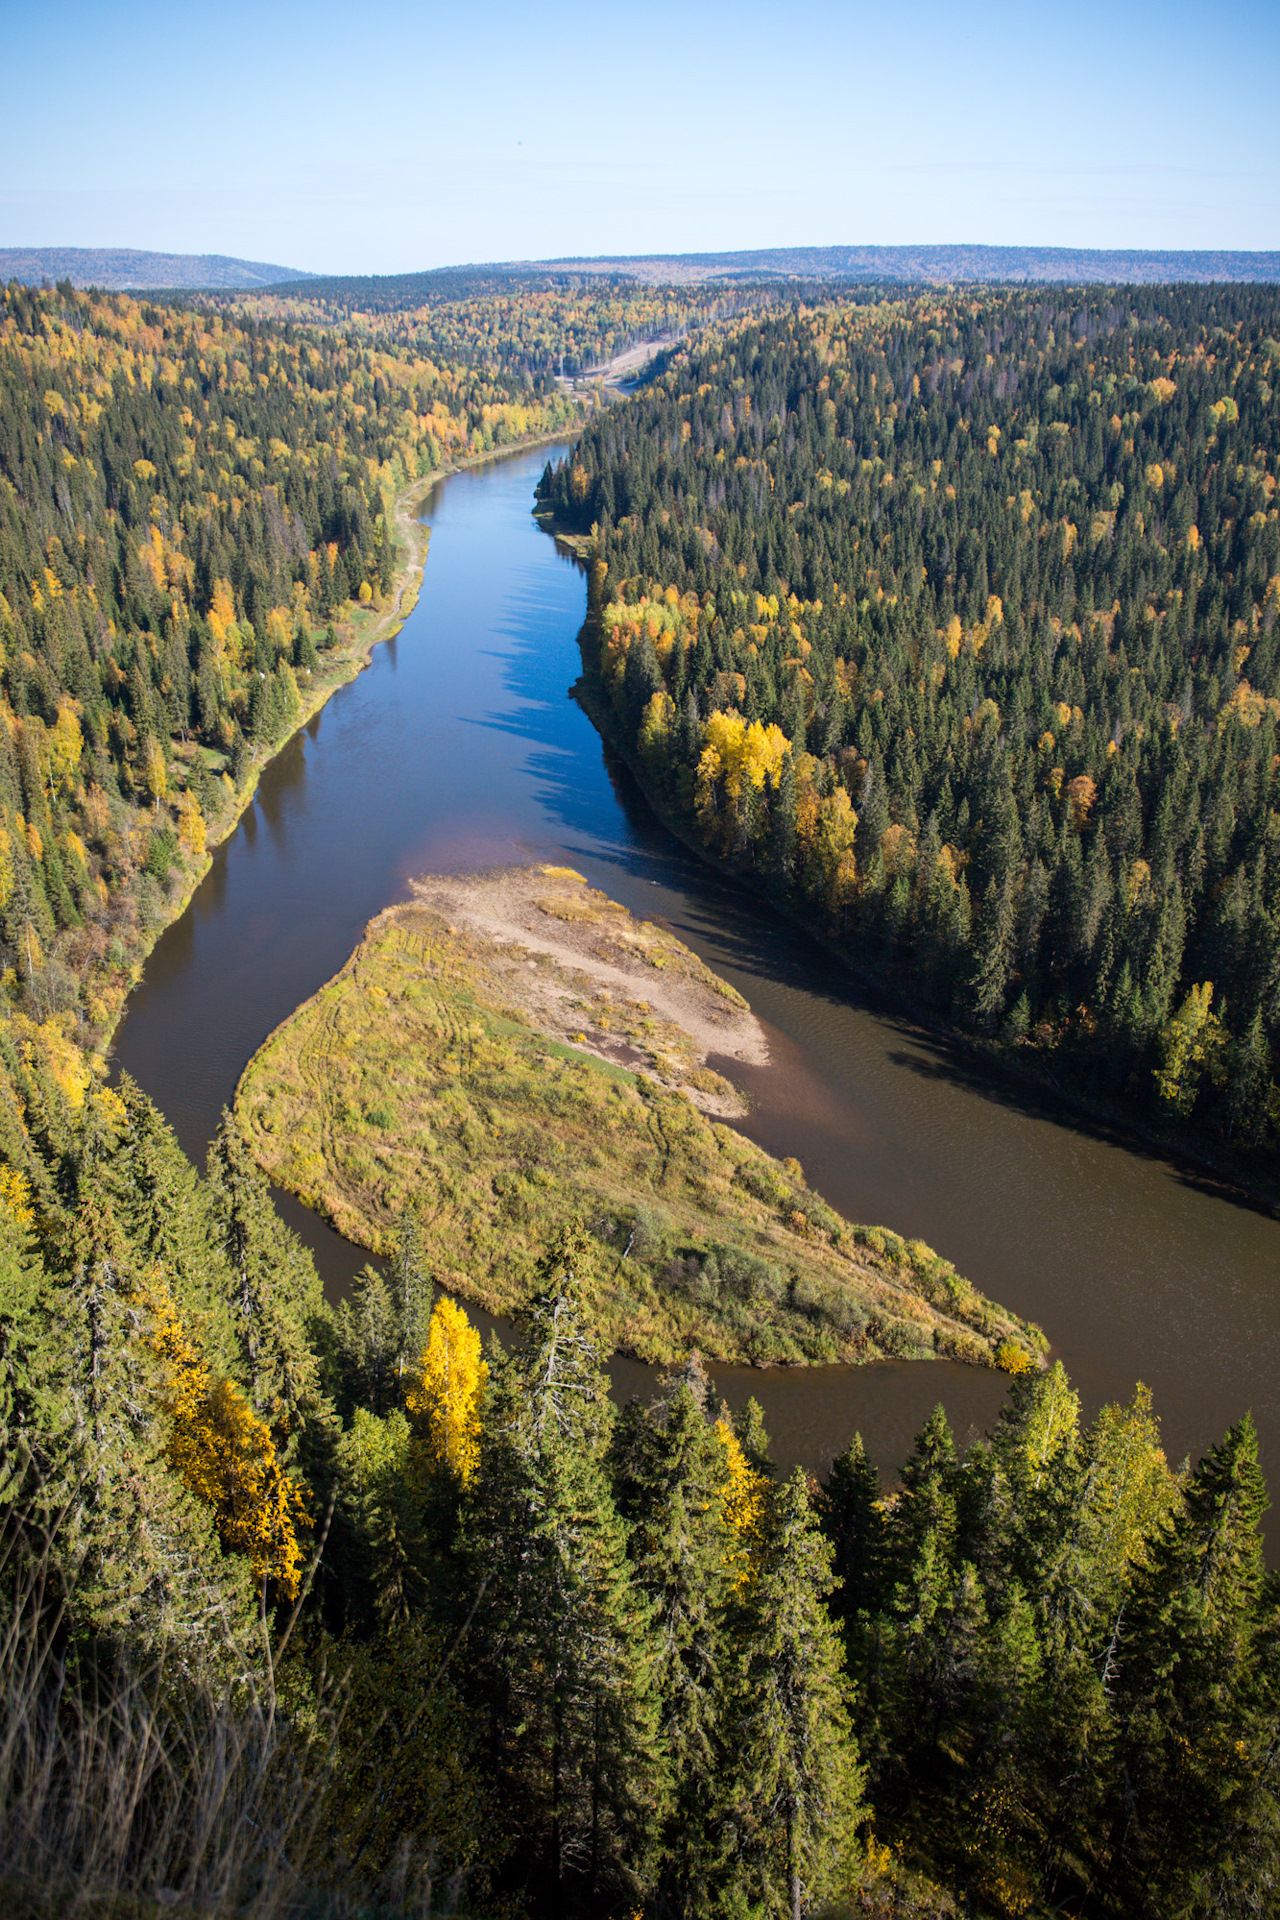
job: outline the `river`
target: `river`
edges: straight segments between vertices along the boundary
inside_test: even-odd
[[[582,574],[533,523],[529,508],[546,449],[473,469],[438,483],[422,508],[432,535],[420,602],[400,634],[265,768],[256,797],[183,915],[157,942],[116,1037],[115,1058],[160,1105],[188,1153],[200,1160],[247,1060],[270,1030],[341,967],[370,917],[404,893],[411,874],[537,859],[568,863],[634,911],[661,918],[747,996],[770,1036],[771,1065],[732,1073],[754,1102],[743,1129],[772,1152],[799,1156],[812,1185],[846,1216],[924,1238],[988,1294],[1042,1323],[1090,1411],[1145,1381],[1153,1389],[1171,1459],[1197,1455],[1252,1406],[1266,1461],[1280,1454],[1280,1222],[1208,1180],[1053,1111],[1041,1099],[999,1081],[854,986],[818,945],[704,867],[663,829],[567,692],[580,669],[576,638],[586,601]],[[754,1392],[764,1406],[779,1463],[823,1466],[857,1426],[883,1466],[899,1463],[932,1404],[942,1398],[962,1438],[988,1427],[1002,1400],[1002,1378],[946,1362],[843,1369],[715,1372],[731,1404]],[[285,1211],[313,1248],[328,1291],[339,1290],[364,1257],[291,1200]],[[646,1369],[616,1361],[617,1389],[644,1388]]]

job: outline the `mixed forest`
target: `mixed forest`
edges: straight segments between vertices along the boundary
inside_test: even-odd
[[[460,362],[438,364],[414,348],[109,295],[23,289],[14,282],[3,294],[0,322],[0,917],[5,990],[15,1018],[44,1029],[47,1048],[99,1038],[113,1020],[139,953],[199,871],[209,831],[225,831],[262,760],[297,726],[346,631],[387,603],[397,565],[393,503],[406,486],[455,460],[558,428],[576,417],[576,402],[515,376],[494,378]]]
[[[26,1138],[9,1137],[0,1219],[0,1495],[4,1499],[0,1881],[6,1911],[252,1914],[789,1915],[810,1913],[1252,1915],[1272,1908],[1280,1846],[1275,1794],[1280,1734],[1280,1585],[1264,1576],[1258,1527],[1266,1499],[1247,1419],[1190,1470],[1169,1468],[1146,1393],[1085,1424],[1061,1367],[1022,1372],[989,1439],[959,1451],[940,1408],[922,1429],[891,1499],[856,1435],[824,1480],[774,1475],[759,1410],[718,1406],[696,1357],[661,1380],[651,1401],[614,1409],[592,1312],[600,1244],[569,1228],[545,1250],[513,1349],[487,1349],[457,1303],[434,1295],[410,1213],[385,1271],[366,1270],[335,1312],[230,1120],[199,1179],[139,1090],[92,1091],[78,1112],[10,1057]]]
[[[728,319],[664,291],[550,288],[519,311],[499,285],[408,308],[263,309],[78,292],[4,289],[0,360],[0,1908],[20,1916],[429,1916],[722,1920],[827,1914],[1254,1917],[1274,1909],[1280,1865],[1280,1585],[1262,1564],[1263,1478],[1247,1418],[1193,1466],[1170,1464],[1145,1390],[1087,1420],[1062,1370],[1019,1348],[1006,1406],[988,1437],[960,1446],[939,1408],[890,1487],[855,1435],[824,1477],[776,1473],[758,1406],[731,1413],[692,1354],[621,1410],[610,1400],[602,1314],[623,1247],[543,1214],[513,1337],[487,1345],[436,1279],[412,1193],[398,1201],[388,1257],[333,1306],[231,1115],[197,1171],[139,1087],[106,1084],[102,1047],[138,961],[339,654],[400,604],[395,506],[418,481],[464,458],[583,424],[559,371],[646,332],[702,326],[634,400],[595,410],[572,459],[544,480],[543,504],[588,537],[595,707],[690,834],[810,916],[861,963],[992,1041],[1259,1154],[1275,1134],[1276,519],[1273,378],[1280,375],[1274,295],[1256,290],[877,298]],[[792,1175],[774,1197],[813,1256],[830,1223]],[[684,1281],[726,1288],[745,1339],[754,1295],[716,1254]],[[484,1045],[457,1059],[456,1107],[486,1098]],[[614,1240],[634,1248],[641,1197],[614,1195]]]
[[[820,925],[854,965],[1053,1079],[1246,1159],[1265,1179],[1280,1127],[1280,823],[1275,786],[1280,689],[1279,301],[1271,289],[1243,287],[1060,294],[973,291],[756,318],[676,355],[633,406],[598,417],[540,493],[558,525],[593,535],[588,655],[604,720],[656,796],[705,848]]]

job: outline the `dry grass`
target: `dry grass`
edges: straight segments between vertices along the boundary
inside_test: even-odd
[[[8,1920],[186,1920],[423,1920],[455,1910],[460,1876],[439,1878],[431,1835],[404,1829],[392,1856],[375,1871],[349,1854],[344,1779],[381,1779],[384,1743],[378,1718],[350,1720],[347,1669],[296,1684],[308,1663],[296,1663],[289,1686],[294,1712],[276,1694],[276,1675],[298,1613],[282,1629],[263,1616],[257,1654],[204,1618],[193,1634],[158,1648],[91,1635],[77,1622],[75,1565],[59,1548],[59,1530],[38,1487],[34,1497],[0,1506],[0,1913]]]
[[[650,1361],[670,1361],[696,1346],[713,1359],[796,1363],[946,1355],[988,1365],[1001,1339],[1036,1348],[1038,1335],[986,1300],[923,1244],[852,1226],[807,1190],[795,1162],[782,1164],[657,1081],[541,1032],[514,998],[513,981],[548,974],[548,999],[578,988],[545,952],[534,957],[451,924],[413,902],[379,915],[344,970],[277,1030],[250,1063],[236,1096],[236,1116],[263,1168],[357,1242],[382,1252],[410,1207],[419,1214],[429,1265],[443,1287],[494,1312],[510,1312],[526,1301],[536,1260],[565,1219],[582,1218],[601,1245],[596,1309],[611,1344]]]

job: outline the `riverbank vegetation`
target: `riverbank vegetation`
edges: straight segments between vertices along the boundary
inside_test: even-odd
[[[384,911],[340,974],[278,1028],[250,1062],[237,1094],[235,1116],[269,1177],[324,1214],[346,1237],[385,1253],[412,1210],[427,1265],[441,1285],[495,1313],[519,1311],[547,1242],[565,1218],[583,1219],[601,1251],[589,1307],[606,1345],[652,1361],[670,1361],[699,1346],[710,1358],[763,1364],[948,1356],[981,1364],[1033,1367],[1044,1341],[1038,1330],[986,1300],[928,1247],[877,1228],[853,1227],[807,1189],[797,1165],[779,1163],[734,1130],[705,1118],[683,1090],[689,1035],[616,985],[602,985],[567,957],[455,924],[420,903]],[[572,916],[610,918],[610,945],[640,947],[654,971],[707,970],[669,934],[651,950],[631,917],[545,869],[533,877],[534,912],[554,927]],[[617,1064],[619,1048],[640,1070]]]
[[[11,287],[0,298],[0,996],[22,1046],[93,1051],[113,1024],[141,953],[187,897],[207,862],[206,847],[234,822],[262,762],[357,664],[370,642],[408,611],[414,587],[393,590],[401,567],[393,505],[411,483],[462,458],[554,430],[578,416],[563,394],[512,398],[476,369],[433,362],[413,349],[121,296]]]
[[[692,1358],[619,1412],[611,1404],[594,1301],[607,1300],[612,1251],[581,1229],[561,1229],[541,1254],[513,1350],[482,1346],[456,1302],[437,1303],[410,1215],[388,1263],[333,1312],[231,1121],[198,1179],[139,1090],[88,1091],[78,1108],[19,1071],[22,1106],[0,1200],[0,1584],[0,1889],[7,1914],[248,1915],[842,1914],[1200,1916],[1267,1911],[1277,1875],[1277,1590],[1263,1575],[1258,1527],[1265,1500],[1247,1419],[1191,1471],[1169,1468],[1146,1394],[1084,1425],[1061,1367],[1020,1374],[991,1436],[961,1454],[939,1409],[919,1434],[898,1488],[886,1495],[856,1436],[823,1481],[775,1475],[758,1408],[730,1417]]]
[[[671,362],[634,405],[599,418],[540,492],[557,525],[593,534],[587,662],[602,691],[597,710],[654,794],[700,843],[815,921],[856,964],[1042,1074],[1231,1153],[1266,1178],[1280,1129],[1280,872],[1274,833],[1280,681],[1280,520],[1277,508],[1280,299],[1268,288],[1063,293],[982,291],[804,310],[739,326]]]

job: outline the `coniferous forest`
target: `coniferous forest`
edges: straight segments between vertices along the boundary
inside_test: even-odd
[[[1268,1912],[1276,1884],[1280,1586],[1263,1572],[1259,1527],[1266,1500],[1247,1418],[1192,1469],[1171,1470],[1145,1390],[1086,1424],[1061,1366],[1022,1372],[989,1439],[959,1450],[940,1407],[919,1434],[891,1500],[856,1435],[824,1479],[775,1476],[756,1403],[735,1418],[716,1402],[696,1357],[616,1412],[587,1306],[600,1245],[572,1228],[547,1249],[515,1349],[484,1352],[461,1307],[433,1294],[410,1215],[385,1274],[368,1269],[335,1312],[229,1120],[198,1179],[149,1101],[128,1082],[71,1110],[54,1089],[10,1062],[26,1139],[5,1141],[0,1376],[6,1731],[0,1750],[7,1905],[57,1912],[73,1894],[166,1896],[214,1912],[370,1912],[785,1914],[826,1911],[1201,1915]]]
[[[657,796],[705,847],[822,926],[852,963],[1039,1072],[1268,1172],[1280,1124],[1280,887],[1274,795],[1280,691],[1280,525],[1275,498],[1279,449],[1280,303],[1270,288],[1174,288],[1074,295],[995,291],[827,307],[748,322],[678,356],[633,406],[599,418],[541,492],[558,525],[594,534],[589,663],[603,687],[602,715]]]
[[[1149,1393],[1086,1415],[1063,1369],[1018,1348],[1005,1405],[984,1438],[959,1440],[938,1407],[894,1479],[853,1434],[824,1475],[776,1471],[759,1405],[731,1412],[692,1353],[619,1408],[593,1308],[627,1257],[571,1219],[549,1238],[510,1338],[486,1343],[430,1272],[419,1210],[405,1204],[391,1255],[333,1305],[229,1114],[198,1170],[137,1084],[108,1084],[103,1047],[139,959],[343,648],[403,605],[398,509],[415,483],[466,457],[580,427],[585,409],[556,376],[651,331],[698,325],[633,397],[593,407],[574,453],[540,488],[556,523],[589,538],[588,695],[666,810],[709,851],[809,918],[858,965],[1001,1049],[1264,1168],[1280,1124],[1275,815],[1280,546],[1274,502],[1280,302],[1263,288],[937,294],[782,305],[769,287],[753,316],[668,291],[463,289],[399,314],[311,295],[206,306],[10,285],[0,324],[0,1908],[35,1917],[476,1915],[499,1920],[734,1920],[863,1914],[1240,1920],[1274,1911],[1280,1882],[1280,1584],[1262,1560],[1265,1487],[1247,1415],[1196,1463],[1167,1460]],[[450,1067],[483,1107],[482,1068],[461,1053]]]

